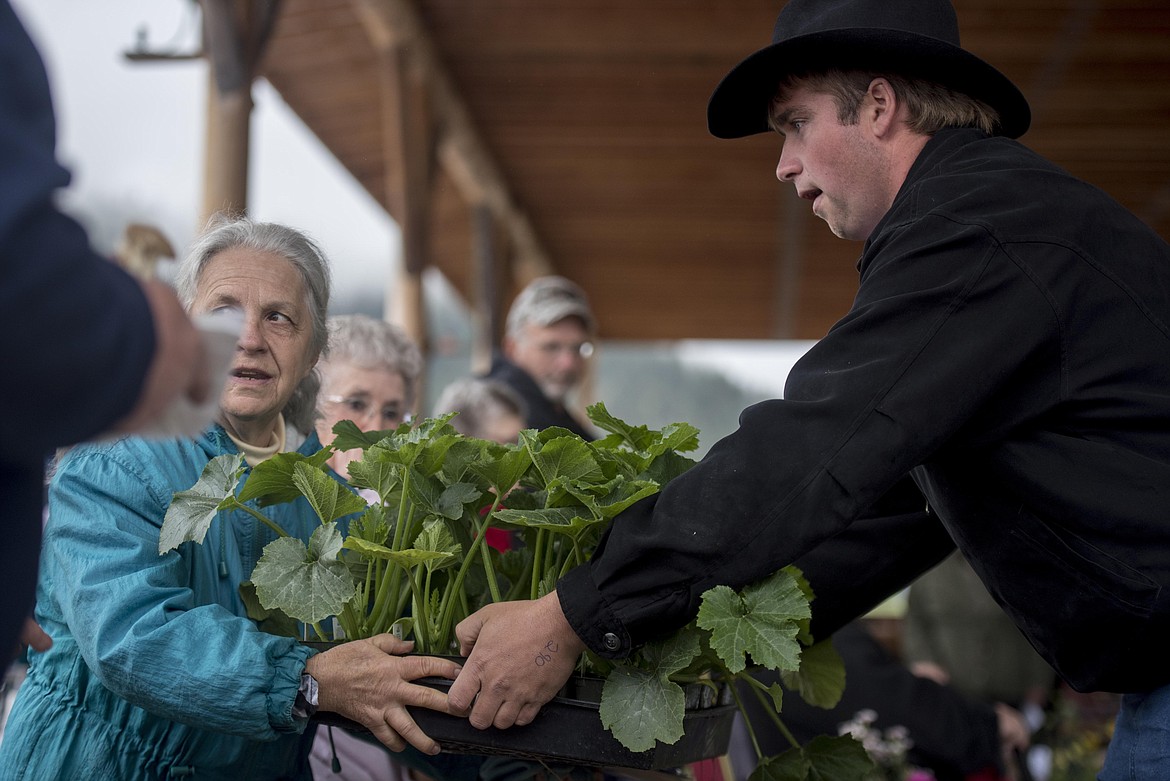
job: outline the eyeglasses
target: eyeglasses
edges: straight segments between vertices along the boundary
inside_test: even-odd
[[[553,358],[561,354],[567,354],[571,356],[578,356],[583,359],[589,358],[594,353],[594,345],[590,342],[566,343],[550,341],[538,343],[536,347],[539,352],[549,358]]]
[[[348,414],[346,417],[356,422],[376,418],[380,421],[380,428],[388,428],[404,421],[406,416],[400,405],[392,403],[384,405],[380,409],[368,399],[360,397],[348,397],[336,395],[323,396],[323,400],[342,408]]]

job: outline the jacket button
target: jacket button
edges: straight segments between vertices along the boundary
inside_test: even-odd
[[[611,632],[605,634],[603,637],[603,643],[606,649],[612,651],[617,650],[620,646],[620,641],[616,634]]]

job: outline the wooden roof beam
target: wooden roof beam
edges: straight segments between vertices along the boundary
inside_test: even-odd
[[[353,4],[373,43],[381,51],[402,46],[420,73],[429,97],[437,134],[437,159],[472,208],[486,205],[507,235],[512,252],[514,276],[520,284],[533,277],[551,273],[553,266],[529,219],[516,202],[498,166],[472,121],[470,113],[446,70],[437,48],[412,0],[353,0]]]

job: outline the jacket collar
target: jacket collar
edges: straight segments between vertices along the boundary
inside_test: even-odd
[[[865,241],[862,252],[856,265],[858,271],[863,272],[870,254],[872,242],[884,233],[892,220],[904,218],[902,207],[910,197],[915,186],[943,161],[960,148],[974,142],[990,138],[989,134],[974,128],[948,128],[936,132],[927,142],[910,168],[889,209],[875,227],[869,238]]]

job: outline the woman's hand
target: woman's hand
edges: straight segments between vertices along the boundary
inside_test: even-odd
[[[399,656],[413,650],[413,642],[399,640],[388,633],[368,639],[351,641],[309,658],[305,669],[318,681],[318,709],[337,713],[361,724],[391,750],[402,751],[407,742],[426,754],[437,754],[441,747],[419,728],[405,707],[418,706],[449,713],[446,693],[410,682],[422,677],[433,676],[455,679],[461,668],[453,661],[427,656]]]
[[[42,652],[47,651],[52,645],[52,640],[50,636],[44,632],[40,625],[32,618],[26,618],[20,637],[20,642],[22,646],[27,646],[37,651]]]

